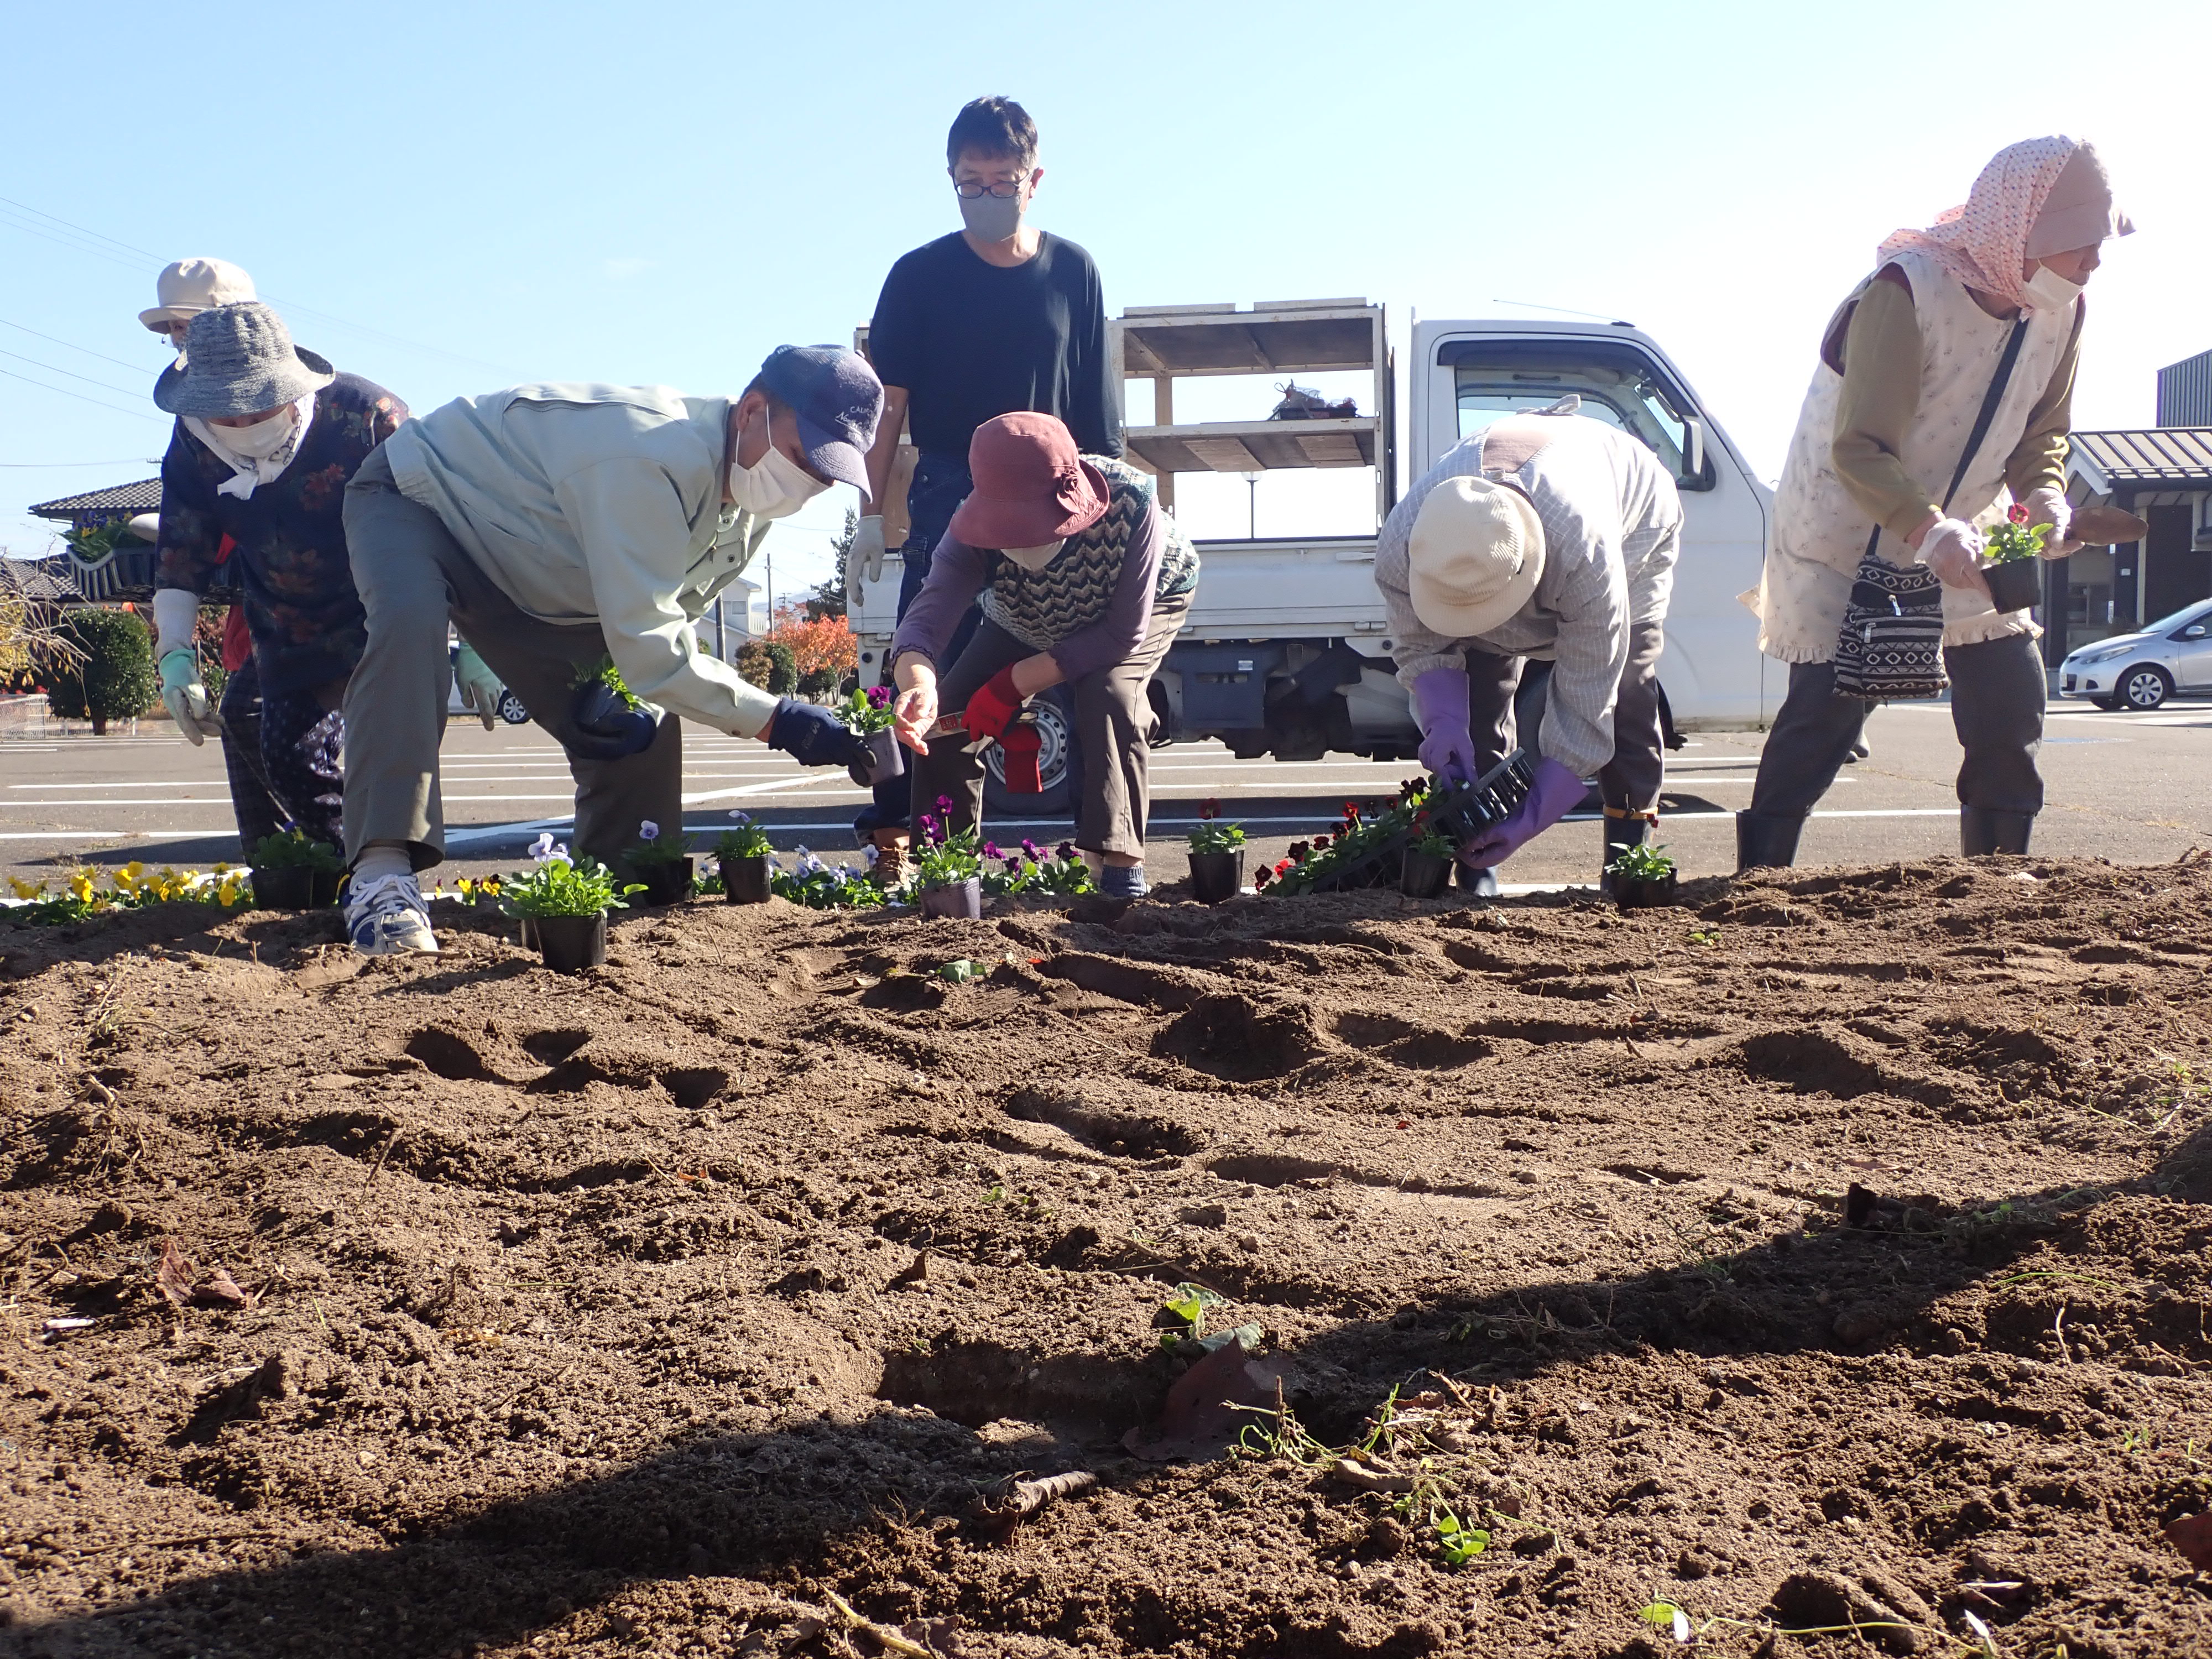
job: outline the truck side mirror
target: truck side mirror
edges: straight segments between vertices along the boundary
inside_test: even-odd
[[[1696,486],[1702,486],[1706,468],[1703,426],[1701,419],[1691,416],[1684,419],[1682,480]]]

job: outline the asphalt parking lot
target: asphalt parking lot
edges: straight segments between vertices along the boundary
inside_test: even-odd
[[[239,858],[218,746],[191,747],[163,722],[144,721],[134,733],[0,739],[0,867],[23,879],[51,881],[76,864],[198,866]],[[2050,797],[2034,842],[2037,851],[2136,864],[2160,863],[2212,842],[2212,705],[2172,705],[2153,714],[2106,714],[2082,703],[2053,702],[2042,761]],[[1275,860],[1291,839],[1325,828],[1344,803],[1390,795],[1411,766],[1334,756],[1313,763],[1236,759],[1212,743],[1166,747],[1154,755],[1152,878],[1164,883],[1183,875],[1182,836],[1206,799],[1248,825],[1257,854]],[[1861,863],[1955,851],[1957,747],[1947,708],[1929,704],[1884,708],[1869,725],[1870,757],[1848,769],[1805,833],[1801,863]],[[489,732],[458,720],[446,738],[442,773],[450,830],[445,878],[514,868],[541,829],[565,834],[572,797],[565,759],[551,739],[531,726]],[[748,811],[770,828],[780,848],[854,857],[850,819],[866,798],[841,771],[806,771],[760,744],[686,729],[686,830],[703,842],[726,825],[730,811]],[[1747,803],[1764,733],[1702,731],[1670,757],[1661,837],[1691,876],[1733,868],[1733,811]],[[1584,882],[1595,878],[1601,836],[1596,822],[1576,817],[1531,844],[1500,872],[1510,884]],[[994,833],[1053,842],[1070,831],[1066,820],[997,823]]]

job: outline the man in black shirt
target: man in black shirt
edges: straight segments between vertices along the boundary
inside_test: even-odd
[[[932,552],[970,487],[967,451],[975,429],[999,416],[1025,410],[1049,414],[1066,423],[1083,453],[1121,457],[1120,387],[1109,370],[1103,291],[1096,266],[1083,247],[1024,222],[1041,179],[1036,125],[1018,102],[986,96],[963,107],[948,134],[948,163],[963,228],[910,252],[896,262],[885,282],[869,331],[868,354],[884,386],[884,417],[867,460],[870,501],[848,562],[854,583],[880,580],[884,544],[881,513],[904,425],[920,454],[909,491],[898,614],[902,617],[927,577]],[[907,780],[879,785],[875,805],[861,813],[855,831],[874,840],[893,877],[907,846]],[[947,658],[957,655],[974,626],[973,612],[951,642]]]

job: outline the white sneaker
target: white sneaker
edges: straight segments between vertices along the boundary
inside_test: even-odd
[[[428,910],[414,874],[383,876],[364,885],[357,882],[350,885],[345,909],[346,927],[356,951],[371,957],[414,952],[437,953],[439,947],[430,926]]]

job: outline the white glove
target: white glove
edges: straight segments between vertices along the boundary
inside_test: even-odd
[[[2072,515],[2072,509],[2063,491],[2054,486],[2043,486],[2030,492],[2021,503],[2027,508],[2030,526],[2039,523],[2051,526],[2041,555],[2046,559],[2066,557],[2082,544],[2068,538]]]
[[[885,550],[884,520],[878,514],[859,519],[854,540],[848,555],[848,581],[855,592],[862,582],[872,584],[881,579]]]
[[[505,695],[505,686],[471,645],[465,641],[459,644],[453,665],[453,675],[462,691],[464,703],[478,715],[487,732],[496,728],[499,706]]]
[[[222,726],[210,714],[209,698],[198,669],[196,653],[188,647],[169,652],[160,659],[160,676],[162,700],[181,733],[195,746],[201,746],[209,736],[221,735]]]
[[[1976,527],[1964,521],[1945,517],[1928,530],[1917,551],[1917,562],[1933,572],[1946,586],[1987,592],[1987,586],[1979,571],[1978,563],[1984,540]]]
[[[157,588],[151,601],[156,631],[155,655],[159,671],[162,700],[181,733],[196,747],[222,731],[219,720],[210,713],[210,702],[199,670],[194,638],[198,611],[198,596],[185,589]]]

